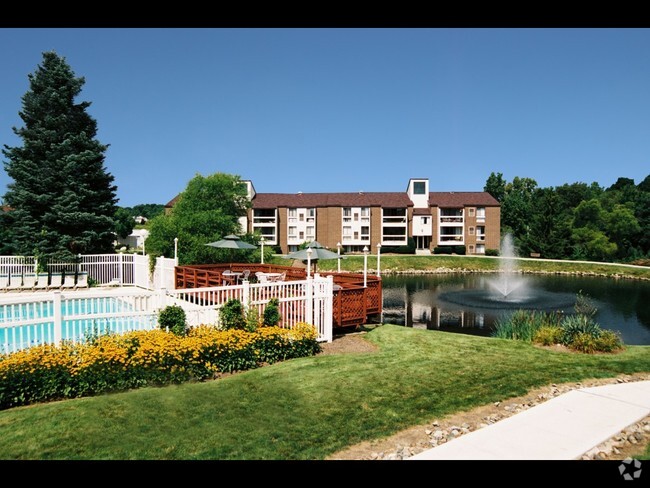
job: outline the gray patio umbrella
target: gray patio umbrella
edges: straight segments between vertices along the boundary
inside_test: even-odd
[[[208,243],[205,245],[217,248],[238,249],[256,249],[257,246],[247,243],[243,241],[237,236],[232,234],[226,236],[222,239],[218,241]]]
[[[306,260],[313,262],[315,264],[318,260],[325,259],[338,259],[339,255],[326,249],[317,241],[313,241],[307,245],[311,250],[311,257],[308,255],[307,248],[290,253],[283,257],[287,259]]]
[[[222,239],[218,241],[207,243],[206,246],[224,249],[230,249],[229,256],[229,260],[232,262],[234,259],[234,250],[241,250],[256,249],[257,246],[247,243],[243,241],[237,236],[232,234],[226,236]]]

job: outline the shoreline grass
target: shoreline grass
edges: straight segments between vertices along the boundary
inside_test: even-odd
[[[441,273],[452,272],[482,272],[486,273],[499,272],[500,258],[475,256],[434,255],[428,256],[403,255],[381,255],[380,259],[381,273],[386,275],[393,274]],[[544,274],[567,274],[650,280],[650,267],[635,267],[626,265],[592,262],[555,261],[549,260],[515,259],[517,267],[521,273]],[[341,260],[341,271],[363,272],[363,256],[346,254],[346,258]],[[335,271],[337,267],[336,260],[326,260],[318,263],[318,269],[325,271]],[[376,272],[376,255],[369,255],[368,260],[368,270],[372,273]],[[287,263],[286,259],[278,258],[278,264]]]
[[[529,390],[543,385],[650,371],[650,346],[628,346],[621,353],[609,355],[569,354],[542,349],[522,342],[413,329],[383,324],[365,335],[380,348],[376,353],[327,355],[292,360],[213,381],[144,389],[121,393],[16,408],[0,412],[0,459],[323,459],[333,453],[362,441],[382,438],[409,427],[457,412],[524,394]]]

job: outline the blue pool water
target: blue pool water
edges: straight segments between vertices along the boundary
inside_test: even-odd
[[[150,329],[156,327],[156,318],[154,313],[133,312],[133,306],[120,297],[74,299],[62,302],[61,307],[61,339],[79,342],[93,336],[114,332],[124,332],[132,330]],[[55,342],[54,302],[44,301],[6,305],[0,305],[0,353],[5,353],[37,345]]]

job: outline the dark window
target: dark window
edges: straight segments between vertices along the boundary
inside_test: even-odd
[[[424,195],[426,187],[425,182],[414,182],[413,185],[413,193],[417,195]]]

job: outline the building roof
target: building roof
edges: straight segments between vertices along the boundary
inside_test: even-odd
[[[430,207],[425,207],[427,208],[414,208],[413,211],[413,215],[431,216],[431,211]]]
[[[396,208],[412,207],[413,204],[405,192],[358,192],[355,193],[257,193],[252,202],[253,208],[264,209],[281,207],[298,208],[321,207],[371,207]]]
[[[182,194],[179,193],[166,204],[165,205],[164,207],[167,208],[171,208],[176,204]]]
[[[430,206],[456,208],[460,208],[466,206],[500,206],[499,202],[487,192],[429,192],[429,202]]]

